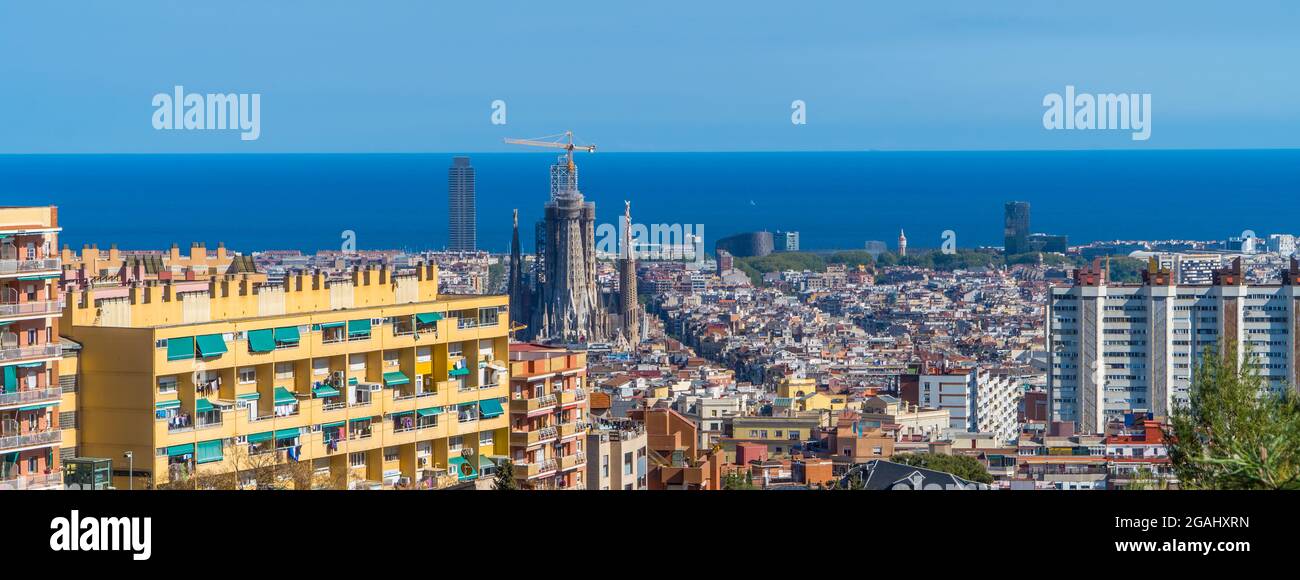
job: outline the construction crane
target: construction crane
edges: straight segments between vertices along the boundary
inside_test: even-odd
[[[575,145],[572,131],[566,131],[562,134],[550,135],[532,139],[522,139],[506,138],[505,143],[512,144],[562,149],[566,149],[567,163],[568,168],[571,173],[575,166],[573,159],[573,153],[575,149],[593,153],[596,149],[596,145]]]

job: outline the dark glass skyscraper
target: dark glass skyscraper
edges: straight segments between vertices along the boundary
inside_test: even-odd
[[[476,242],[475,172],[468,157],[455,157],[448,173],[449,221],[448,238],[448,249],[454,251],[473,251],[477,249]]]
[[[1026,202],[1013,201],[1005,204],[1005,241],[1004,245],[1006,254],[1011,255],[1024,253],[1030,250],[1028,242],[1030,231],[1030,205]]]

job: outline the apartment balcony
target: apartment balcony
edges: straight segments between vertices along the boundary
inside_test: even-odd
[[[513,465],[514,476],[518,479],[531,479],[555,473],[559,468],[559,463],[553,459],[538,462],[522,463],[517,463]]]
[[[554,427],[547,427],[539,429],[525,432],[511,432],[511,446],[524,447],[529,447],[541,444],[555,440],[559,435],[559,430]]]
[[[588,429],[587,423],[572,422],[559,425],[560,438],[567,438],[572,436],[586,433]]]
[[[34,490],[63,488],[63,478],[62,473],[56,472],[54,473],[30,475],[19,475],[7,478],[0,479],[0,490]]]
[[[46,430],[20,434],[7,431],[0,435],[0,451],[9,451],[33,447],[40,447],[60,444],[62,440],[62,429],[48,429]]]
[[[0,318],[16,318],[40,316],[60,316],[65,302],[61,299],[53,300],[31,301],[23,303],[12,303],[0,304]]]
[[[60,401],[62,394],[62,390],[59,386],[50,388],[45,388],[26,390],[21,390],[17,392],[0,394],[0,408],[24,406],[49,402]]]
[[[405,394],[396,389],[385,389],[385,391],[382,396],[382,412],[387,413],[410,412],[415,410],[420,403],[418,395],[414,393]]]
[[[512,399],[510,401],[510,411],[513,413],[521,413],[532,414],[553,408],[558,404],[559,400],[556,395],[545,395],[540,397]]]
[[[577,453],[565,456],[564,456],[559,459],[559,468],[562,472],[584,466],[586,463],[586,456],[582,453]]]
[[[0,276],[4,276],[48,272],[58,272],[61,268],[60,258],[43,258],[41,259],[8,259],[0,260]]]
[[[47,344],[43,345],[22,347],[6,345],[0,346],[0,361],[5,363],[46,358],[59,357],[63,353],[60,344]]]
[[[569,390],[561,391],[558,395],[559,404],[563,406],[586,401],[586,392],[582,389],[573,389]]]

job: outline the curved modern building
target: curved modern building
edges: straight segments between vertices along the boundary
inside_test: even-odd
[[[774,250],[774,239],[771,232],[762,231],[738,234],[720,239],[715,243],[715,251],[722,248],[735,257],[761,257],[771,254]]]

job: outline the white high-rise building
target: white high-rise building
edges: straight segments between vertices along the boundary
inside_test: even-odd
[[[1300,268],[1293,259],[1281,285],[1246,285],[1238,262],[1215,273],[1211,285],[1178,285],[1167,269],[1145,272],[1143,285],[1111,285],[1099,263],[1076,272],[1074,286],[1052,288],[1047,307],[1048,395],[1052,420],[1074,422],[1079,432],[1103,433],[1108,419],[1118,418],[1128,411],[1149,411],[1160,417],[1169,417],[1176,405],[1186,404],[1198,361],[1207,347],[1216,348],[1222,343],[1242,362],[1248,350],[1255,355],[1258,368],[1269,389],[1280,390],[1295,384],[1297,307],[1300,302]]]
[[[917,403],[923,407],[948,410],[951,429],[965,432],[994,434],[1002,443],[1015,440],[1019,434],[1018,411],[1021,394],[1018,381],[1008,375],[991,373],[978,369],[970,368],[945,371],[941,373],[919,375]]]
[[[1288,258],[1295,254],[1296,250],[1296,241],[1295,236],[1288,234],[1271,234],[1268,239],[1267,246],[1269,252],[1279,254],[1281,257]]]

